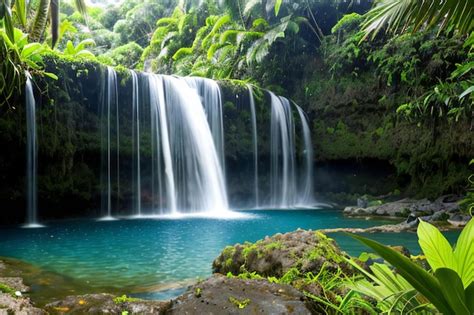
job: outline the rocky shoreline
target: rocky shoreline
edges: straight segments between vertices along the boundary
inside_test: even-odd
[[[399,232],[416,229],[418,220],[421,220],[435,224],[442,230],[457,229],[465,226],[472,216],[462,213],[459,204],[460,198],[452,195],[447,195],[432,201],[425,199],[418,200],[405,198],[401,200],[385,203],[381,201],[374,205],[364,199],[359,199],[356,206],[346,207],[343,211],[344,215],[351,217],[365,217],[367,218],[380,217],[396,219],[405,219],[405,221],[398,224],[386,225],[364,229],[353,229],[349,228],[335,229],[326,229],[322,231],[326,233],[339,232],[343,231],[356,233],[395,232]]]

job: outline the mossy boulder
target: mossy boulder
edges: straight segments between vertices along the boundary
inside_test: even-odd
[[[216,273],[226,274],[231,273],[234,275],[247,272],[254,272],[265,277],[275,277],[280,278],[287,274],[291,270],[297,270],[298,273],[302,274],[310,272],[317,274],[324,265],[327,270],[335,270],[342,269],[347,273],[351,273],[351,267],[347,264],[343,258],[347,255],[340,250],[335,241],[320,232],[301,230],[300,229],[294,232],[283,234],[278,234],[253,243],[238,244],[226,247],[220,255],[213,261],[213,271]]]

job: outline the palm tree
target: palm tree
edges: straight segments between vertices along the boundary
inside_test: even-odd
[[[60,0],[40,0],[36,8],[34,18],[29,28],[27,27],[27,16],[29,15],[27,12],[27,0],[15,0],[12,11],[11,0],[0,0],[0,19],[4,18],[4,25],[9,37],[13,42],[13,22],[12,15],[16,16],[16,20],[25,31],[28,28],[29,38],[29,42],[38,42],[42,40],[44,32],[46,28],[49,13],[51,20],[52,47],[54,47],[58,39],[59,23]],[[85,0],[75,0],[75,5],[79,12],[85,16],[87,8],[86,7]]]
[[[439,26],[439,32],[451,26],[462,34],[468,34],[473,31],[474,25],[474,6],[472,0],[378,0],[373,8],[368,12],[366,21],[363,27],[367,35],[372,34],[374,37],[380,30],[384,29],[390,32],[399,32],[416,31],[421,28],[430,28],[435,26]]]

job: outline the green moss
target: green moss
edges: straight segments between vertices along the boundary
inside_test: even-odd
[[[16,291],[12,288],[5,284],[1,283],[0,284],[0,292],[4,293],[9,294],[14,297],[16,297],[15,293]]]
[[[290,268],[279,280],[280,283],[289,284],[290,284],[294,281],[299,278],[301,274],[298,268],[294,267],[292,268]]]
[[[234,255],[235,251],[235,247],[233,246],[226,246],[222,252],[222,255],[225,257],[230,257]]]
[[[244,248],[242,253],[245,260],[247,260],[249,255],[253,253],[254,251],[258,256],[259,254],[259,248],[257,244],[256,243],[254,244],[246,244],[246,246]]]
[[[284,249],[285,246],[279,241],[275,241],[277,242],[274,242],[267,244],[264,246],[266,250],[270,251],[276,249]]]
[[[118,304],[127,303],[139,301],[140,299],[128,297],[127,295],[123,295],[119,297],[115,297],[113,300],[115,304]]]
[[[239,300],[234,297],[230,296],[229,298],[229,302],[230,302],[234,305],[240,309],[244,309],[245,308],[250,304],[251,300],[249,299]]]
[[[195,297],[200,298],[202,294],[202,289],[198,287],[197,288],[196,286],[195,291],[194,293]]]

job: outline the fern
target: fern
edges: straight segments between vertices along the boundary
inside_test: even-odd
[[[184,56],[191,55],[193,52],[193,48],[191,47],[184,47],[177,50],[177,52],[173,55],[172,59],[175,61],[176,61],[183,58]]]

